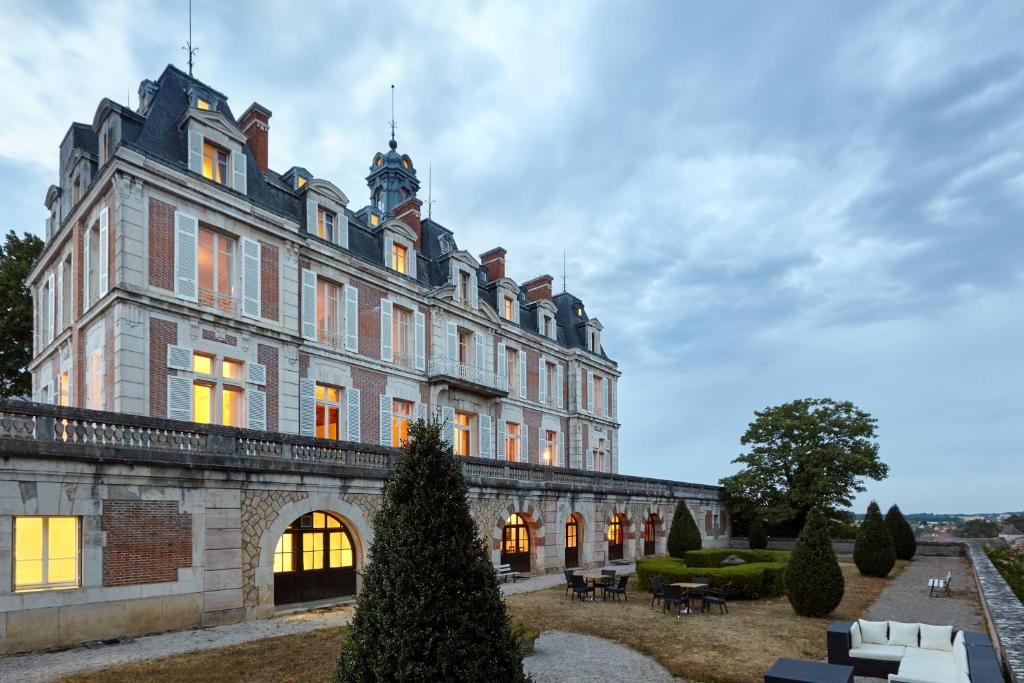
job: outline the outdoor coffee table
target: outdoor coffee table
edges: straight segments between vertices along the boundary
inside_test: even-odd
[[[764,676],[764,683],[854,683],[854,671],[852,666],[828,664],[823,662],[805,661],[786,658],[779,658]]]
[[[707,583],[683,582],[672,583],[671,585],[679,587],[687,591],[709,586]],[[680,613],[686,614],[690,614],[694,611],[688,606],[687,608],[680,610]]]

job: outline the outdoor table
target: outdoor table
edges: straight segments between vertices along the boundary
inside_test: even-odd
[[[707,583],[683,582],[677,582],[670,585],[680,587],[687,591],[709,586]],[[688,607],[680,611],[680,613],[691,614],[692,612],[692,608]]]
[[[585,571],[581,572],[576,572],[585,579],[592,582],[595,587],[594,595],[591,601],[603,600],[603,598],[598,598],[596,592],[597,584],[609,578],[598,571]]]
[[[813,661],[804,661],[780,657],[764,676],[764,683],[854,683],[854,671],[852,666],[844,665],[837,665]]]

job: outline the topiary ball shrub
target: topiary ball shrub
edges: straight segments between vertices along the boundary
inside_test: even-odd
[[[917,544],[913,529],[903,516],[898,506],[893,504],[885,516],[885,523],[890,533],[897,559],[906,560],[912,560],[916,552]]]
[[[748,548],[755,550],[766,549],[768,543],[763,520],[759,517],[757,517],[751,522],[748,537]]]
[[[881,514],[877,503],[873,500],[868,507],[865,518],[860,527],[854,546],[854,561],[861,575],[882,578],[887,576],[895,564],[896,556],[892,538]]]
[[[805,525],[796,542],[785,571],[785,585],[786,595],[795,612],[799,615],[809,617],[823,617],[833,612],[840,603],[844,594],[844,578],[833,550],[824,516],[815,507],[808,515]]]
[[[698,550],[702,548],[702,538],[693,516],[684,502],[677,503],[677,505],[667,539],[667,547],[670,557],[683,558],[686,552],[692,550]]]
[[[351,628],[341,650],[333,682],[420,681],[478,681],[519,683],[525,681],[519,642],[513,632],[486,544],[482,541],[470,513],[467,483],[450,447],[442,441],[438,423],[418,421],[410,427],[410,437],[384,490],[380,509],[373,519],[374,539],[363,574],[363,582]]]

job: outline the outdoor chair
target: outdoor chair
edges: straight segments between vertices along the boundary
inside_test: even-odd
[[[697,600],[701,599],[708,588],[710,583],[710,578],[706,577],[692,577],[689,582],[708,584],[701,588],[690,589],[689,594],[692,599]]]
[[[575,572],[571,570],[564,570],[564,574],[566,581],[566,587],[565,594],[568,595],[573,586],[573,577],[575,576]]]
[[[934,578],[928,580],[929,593],[929,597],[932,597],[935,590],[943,590],[947,596],[951,596],[951,590],[950,586],[952,577],[951,571],[947,571],[945,578]]]
[[[617,596],[622,595],[628,602],[628,596],[626,592],[626,587],[629,577],[628,575],[623,575],[618,577],[618,584],[614,586],[604,587],[604,596],[611,594],[615,600]]]
[[[678,612],[684,604],[689,608],[689,599],[681,587],[669,584],[663,586],[663,611],[666,611],[674,606]]]
[[[617,574],[616,570],[602,569],[601,573],[604,578],[597,584],[597,587],[605,588],[609,588],[613,586],[615,582],[615,578]]]
[[[701,605],[701,612],[703,613],[706,607],[709,615],[712,605],[718,605],[720,609],[720,614],[728,614],[728,609],[726,597],[732,586],[732,582],[728,582],[719,589],[707,588],[703,593]]]
[[[574,574],[572,578],[572,589],[573,593],[571,597],[571,601],[578,596],[583,600],[585,600],[586,594],[595,594],[595,588],[592,586],[581,576]]]
[[[664,594],[664,589],[660,579],[656,574],[649,577],[649,583],[652,596],[651,603],[651,607],[653,607],[656,600],[660,603]]]

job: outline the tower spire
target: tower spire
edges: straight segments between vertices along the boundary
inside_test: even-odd
[[[198,50],[198,48],[192,46],[192,2],[189,0],[188,11],[188,23],[189,29],[187,45],[182,47],[182,49],[186,50],[188,55],[188,60],[187,60],[189,76],[193,77],[194,55]]]
[[[395,137],[396,120],[395,119],[395,106],[394,102],[395,94],[395,86],[392,82],[391,87],[391,118],[390,122],[391,134],[389,145],[391,149],[396,149],[397,145]]]

